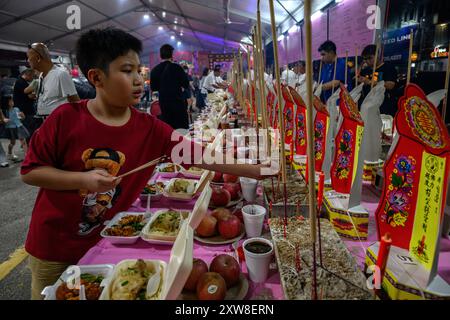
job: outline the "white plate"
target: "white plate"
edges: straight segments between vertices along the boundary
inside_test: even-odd
[[[241,233],[237,237],[230,239],[224,239],[221,235],[217,235],[210,237],[205,238],[197,236],[198,235],[194,234],[194,239],[202,243],[212,245],[219,245],[230,244],[243,238],[245,234],[245,228],[243,223],[242,226]]]
[[[106,232],[106,230],[119,222],[122,217],[129,215],[140,215],[144,216],[144,225],[147,221],[146,220],[150,218],[150,215],[145,213],[146,212],[119,212],[112,220],[108,221],[105,221],[106,226],[105,227],[100,234],[102,237],[108,240],[113,244],[134,244],[139,238],[141,233],[138,234],[134,236],[129,237],[113,236],[109,236]]]
[[[89,265],[71,266],[66,269],[61,275],[57,281],[54,285],[45,287],[41,294],[45,296],[44,300],[56,300],[56,292],[59,286],[65,282],[71,280],[71,276],[75,274],[73,272],[78,268],[81,274],[87,273],[98,276],[100,275],[104,277],[104,279],[100,285],[102,287],[104,287],[106,283],[111,276],[113,271],[114,265],[108,264],[104,264],[100,265]]]

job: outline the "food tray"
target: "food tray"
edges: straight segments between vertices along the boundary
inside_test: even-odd
[[[164,210],[159,210],[155,212],[152,216],[150,220],[144,227],[141,232],[141,239],[148,242],[152,242],[156,239],[158,243],[174,244],[172,243],[176,240],[177,235],[171,236],[167,235],[167,236],[156,234],[150,234],[150,228],[159,216],[168,211],[173,211],[178,212],[181,216],[181,217],[178,233],[184,221],[188,218],[190,212],[186,210],[162,209]]]
[[[162,169],[173,163],[162,163],[158,165],[155,171],[159,174],[160,177],[166,178],[168,179],[177,177],[179,172],[181,172],[182,168],[180,165],[176,164],[175,165],[176,167],[175,172],[165,172],[159,171]]]
[[[115,224],[118,223],[121,218],[128,215],[143,215],[144,217],[144,224],[150,217],[150,215],[143,212],[121,212],[115,215],[113,219],[109,221],[105,221],[106,226],[105,227],[100,234],[102,237],[108,240],[113,244],[125,245],[126,244],[134,244],[139,238],[141,234],[140,231],[137,235],[129,237],[113,236],[109,236],[106,232],[107,229],[111,227]]]
[[[86,273],[92,274],[98,276],[100,275],[104,277],[104,279],[100,286],[103,287],[108,279],[112,274],[114,266],[110,264],[103,264],[101,265],[89,265],[71,266],[66,269],[61,275],[59,279],[52,286],[48,286],[44,288],[41,294],[45,296],[44,300],[56,300],[56,292],[59,286],[65,282],[70,281],[74,278],[74,267],[79,267],[80,275]]]

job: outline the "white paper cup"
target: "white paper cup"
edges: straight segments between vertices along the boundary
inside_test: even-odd
[[[240,179],[240,183],[243,196],[246,201],[251,202],[255,201],[256,197],[256,193],[258,182],[256,179],[241,177]]]
[[[245,254],[245,260],[250,280],[256,283],[262,283],[267,279],[269,271],[269,267],[272,259],[273,251],[273,244],[268,240],[264,238],[251,238],[244,241],[243,246],[244,256]],[[262,242],[266,243],[271,246],[271,250],[268,252],[263,254],[259,254],[248,251],[245,248],[247,244],[254,242]]]
[[[267,210],[263,207],[258,205],[247,205],[242,208],[242,212],[246,233],[248,238],[261,236],[264,219]]]

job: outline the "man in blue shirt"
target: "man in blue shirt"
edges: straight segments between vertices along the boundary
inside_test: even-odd
[[[331,41],[328,40],[321,44],[318,50],[320,52],[322,63],[322,68],[321,72],[320,77],[317,81],[323,83],[321,99],[325,104],[334,91],[338,89],[341,83],[345,83],[345,59],[341,59],[337,58],[336,49],[336,45]],[[347,78],[348,90],[350,91],[352,88],[352,82],[350,77],[349,70],[347,72],[348,77]],[[335,62],[336,64],[336,74],[334,74],[335,70]]]

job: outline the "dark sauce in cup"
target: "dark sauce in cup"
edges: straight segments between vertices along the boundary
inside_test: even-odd
[[[272,248],[270,245],[264,242],[260,241],[256,241],[248,243],[245,245],[245,249],[250,252],[257,254],[262,254],[270,252]]]

